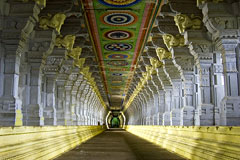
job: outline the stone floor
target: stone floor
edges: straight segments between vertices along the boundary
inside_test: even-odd
[[[184,160],[184,158],[172,153],[149,142],[134,135],[123,130],[117,129],[111,129],[113,130],[108,130],[97,136],[89,140],[72,150],[55,159],[58,160]]]

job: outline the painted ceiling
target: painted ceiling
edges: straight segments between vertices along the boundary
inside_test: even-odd
[[[110,107],[122,107],[123,102],[134,73],[138,58],[140,54],[143,50],[149,33],[154,22],[155,17],[158,13],[160,6],[160,0],[82,0],[83,8],[94,47],[98,60],[102,75],[106,92],[107,93]]]

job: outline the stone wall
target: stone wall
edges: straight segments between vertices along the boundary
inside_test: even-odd
[[[173,126],[144,126],[138,125],[134,126],[130,125],[131,126],[126,126],[126,130],[135,135],[145,139],[168,150],[176,153],[188,159],[195,160],[209,159],[214,160],[235,160],[239,159],[240,155],[240,143],[239,139],[240,135],[240,127],[196,127],[198,126],[193,127]]]
[[[4,127],[0,128],[0,142],[1,140],[0,149],[0,159],[3,160],[7,159],[22,160],[44,159],[44,160],[48,159],[52,159],[60,155],[64,152],[71,150],[85,141],[99,134],[105,130],[105,127],[101,126],[47,126],[43,127]]]

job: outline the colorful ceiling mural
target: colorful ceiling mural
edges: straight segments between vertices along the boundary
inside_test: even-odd
[[[95,48],[94,48],[98,58],[99,64],[101,69],[106,91],[109,99],[109,104],[114,107],[122,105],[133,75],[138,58],[143,49],[149,33],[156,15],[157,15],[160,7],[160,0],[82,0],[83,4],[83,8],[87,22],[88,28],[90,32],[91,38]]]

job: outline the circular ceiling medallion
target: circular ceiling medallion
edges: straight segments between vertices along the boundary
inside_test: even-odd
[[[129,55],[127,54],[109,54],[105,57],[112,59],[125,59],[129,58]]]
[[[115,11],[113,12],[107,13],[102,16],[101,17],[101,21],[106,24],[108,25],[115,26],[124,26],[132,24],[136,22],[137,20],[137,16],[129,12],[123,12],[125,11],[121,12]]]
[[[131,49],[132,49],[132,45],[125,43],[109,43],[111,44],[107,44],[103,47],[107,50],[112,51],[127,51]]]
[[[142,0],[99,0],[102,4],[113,7],[127,7],[135,4],[139,2],[140,1]]]
[[[112,40],[124,40],[128,39],[132,37],[132,33],[128,31],[118,30],[111,30],[113,31],[109,31],[104,34],[105,37]]]
[[[124,66],[128,65],[128,62],[124,60],[112,60],[107,63],[108,65],[117,66]]]

